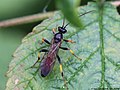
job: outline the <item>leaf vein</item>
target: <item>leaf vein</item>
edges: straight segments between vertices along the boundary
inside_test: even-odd
[[[69,79],[67,83],[71,83],[69,82],[81,71],[84,66],[86,66],[86,63],[96,54],[99,49],[99,47],[98,47],[94,50],[96,51],[91,52],[91,53],[85,60],[78,68]]]

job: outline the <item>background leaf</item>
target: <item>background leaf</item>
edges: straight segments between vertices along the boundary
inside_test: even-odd
[[[92,12],[81,17],[84,24],[85,29],[83,30],[76,29],[69,25],[67,28],[68,32],[63,36],[67,39],[71,39],[77,42],[78,43],[72,44],[68,44],[64,42],[63,42],[62,46],[70,47],[79,57],[83,59],[82,61],[77,60],[74,56],[72,56],[69,52],[61,50],[60,49],[59,54],[62,60],[65,78],[66,78],[68,82],[68,86],[70,90],[87,90],[93,88],[119,88],[120,82],[120,70],[119,72],[120,66],[120,55],[119,57],[120,49],[120,17],[116,11],[115,7],[107,3],[104,6],[102,10],[103,14],[99,14],[99,10],[97,4],[93,3],[92,3],[87,6],[82,7],[77,11],[81,11],[78,13],[81,14],[91,10],[95,10],[95,12]],[[44,48],[48,48],[48,44],[40,44],[42,37],[43,37],[49,40],[53,37],[52,31],[51,30],[57,26],[61,26],[62,25],[63,17],[61,13],[60,12],[56,12],[54,16],[52,18],[45,20],[40,24],[33,29],[33,31],[24,38],[21,45],[20,46],[16,51],[14,54],[14,57],[9,66],[9,70],[7,74],[9,78],[6,87],[7,85],[6,90],[39,90],[55,90],[59,89],[62,90],[64,89],[63,84],[64,86],[64,83],[61,76],[59,70],[58,63],[57,60],[54,68],[51,74],[45,78],[43,78],[38,74],[40,73],[35,71],[39,68],[39,62],[36,66],[36,68],[29,68],[36,62],[38,51]]]
[[[80,0],[56,0],[57,6],[60,10],[61,9],[62,12],[68,21],[75,26],[80,28],[83,29],[83,26],[81,20],[78,16],[77,10],[77,6],[80,4]],[[67,9],[66,7],[67,5]]]

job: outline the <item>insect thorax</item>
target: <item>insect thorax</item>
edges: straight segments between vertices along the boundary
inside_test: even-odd
[[[60,42],[63,38],[63,34],[61,33],[56,33],[54,36],[55,43],[56,43]]]

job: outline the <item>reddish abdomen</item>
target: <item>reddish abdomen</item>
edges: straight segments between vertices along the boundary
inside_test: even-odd
[[[40,67],[41,71],[41,75],[42,77],[46,77],[52,70],[55,62],[55,59],[52,57],[48,57],[42,61]]]

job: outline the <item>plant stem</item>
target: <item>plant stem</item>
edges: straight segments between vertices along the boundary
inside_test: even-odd
[[[7,20],[3,21],[0,22],[0,28],[3,27],[8,27],[17,25],[21,25],[22,24],[35,22],[51,17],[54,13],[55,11],[52,12],[40,13],[32,15],[21,17]],[[120,1],[115,1],[110,3],[115,6],[116,6],[116,7],[120,5]],[[103,1],[104,1],[105,0],[103,0]]]
[[[36,22],[50,17],[55,13],[53,12],[48,12],[44,13],[40,13],[32,15],[21,17],[7,20],[3,21],[0,22],[0,29],[2,27],[6,27],[18,25],[28,23]]]

